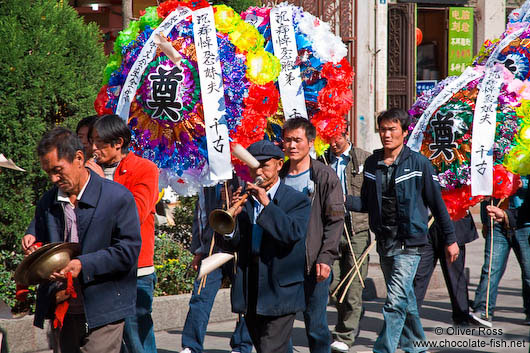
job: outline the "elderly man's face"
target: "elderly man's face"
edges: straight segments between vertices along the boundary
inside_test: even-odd
[[[283,165],[283,160],[271,158],[271,159],[260,161],[260,166],[256,169],[250,169],[250,173],[253,179],[260,177],[263,181],[259,186],[267,190],[275,184],[278,179],[279,172]]]
[[[82,176],[86,174],[84,163],[84,157],[83,152],[77,150],[73,161],[71,162],[63,158],[59,159],[57,153],[57,149],[55,148],[40,158],[40,164],[42,168],[48,175],[50,181],[66,194],[76,194],[81,190]]]

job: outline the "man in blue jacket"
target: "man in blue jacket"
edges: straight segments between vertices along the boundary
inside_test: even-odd
[[[134,199],[129,191],[121,185],[104,179],[85,167],[85,158],[81,141],[73,132],[64,128],[55,128],[44,135],[39,143],[37,151],[42,169],[46,172],[54,186],[44,194],[37,206],[35,216],[35,231],[36,241],[44,243],[59,242],[79,242],[82,254],[68,262],[66,267],[50,276],[50,281],[39,285],[34,325],[42,328],[45,318],[52,318],[63,282],[70,271],[77,293],[77,299],[71,298],[62,328],[53,330],[59,352],[77,352],[82,348],[84,352],[120,352],[125,317],[135,313],[137,261],[141,244],[139,221]]]
[[[251,194],[244,204],[236,209],[237,225],[234,235],[225,237],[225,246],[238,251],[237,271],[232,287],[232,303],[233,311],[245,314],[245,319],[250,335],[258,353],[275,352],[285,352],[288,346],[296,313],[305,309],[304,290],[305,238],[310,211],[310,201],[305,195],[280,182],[278,174],[283,164],[283,152],[270,141],[263,140],[250,145],[248,150],[260,163],[260,168],[250,171],[253,178],[262,180],[259,186],[248,182],[245,187]],[[232,206],[243,197],[240,188],[233,194]]]
[[[391,109],[380,114],[377,119],[383,149],[377,150],[365,162],[363,183],[360,197],[347,196],[346,207],[349,211],[368,211],[370,228],[375,233],[381,268],[384,275],[387,289],[387,298],[383,309],[384,325],[374,345],[373,352],[395,352],[399,344],[402,349],[408,352],[423,352],[426,348],[418,348],[413,345],[413,341],[425,341],[425,336],[418,312],[413,284],[423,247],[427,244],[428,226],[428,209],[430,209],[441,229],[446,246],[446,255],[449,263],[454,262],[458,256],[458,248],[453,226],[441,196],[441,190],[432,166],[428,159],[404,145],[404,139],[407,135],[410,121],[408,114],[400,109]]]

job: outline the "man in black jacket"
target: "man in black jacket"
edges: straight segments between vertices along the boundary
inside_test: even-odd
[[[232,286],[232,307],[234,312],[245,314],[245,319],[250,335],[258,353],[267,352],[285,352],[288,346],[296,313],[305,309],[304,292],[304,275],[305,239],[310,211],[310,202],[308,198],[280,181],[278,174],[283,164],[283,152],[270,141],[263,140],[249,146],[248,151],[261,163],[259,168],[251,171],[252,177],[262,179],[261,185],[247,183],[246,188],[251,194],[243,205],[236,209],[234,215],[237,219],[235,234],[224,236],[222,247],[238,251],[237,271]],[[231,203],[233,207],[242,197],[240,187],[234,194]]]
[[[305,290],[307,305],[304,315],[307,336],[311,353],[325,353],[330,352],[331,338],[327,322],[326,310],[331,279],[331,268],[335,259],[338,258],[338,246],[343,232],[344,216],[344,197],[341,185],[337,175],[334,170],[320,162],[312,159],[308,154],[316,136],[316,128],[305,118],[294,118],[287,120],[283,127],[283,135],[285,152],[289,159],[282,169],[280,176],[286,184],[306,194],[311,199],[311,213],[306,240],[306,267]]]
[[[376,236],[378,253],[387,288],[387,298],[383,309],[384,325],[374,345],[374,352],[395,352],[399,344],[404,351],[419,352],[426,350],[414,347],[412,341],[425,341],[425,336],[418,313],[413,283],[423,246],[427,243],[428,225],[428,207],[439,223],[446,245],[446,255],[450,263],[454,262],[458,256],[458,248],[453,226],[441,197],[441,190],[432,166],[428,159],[404,145],[404,139],[408,133],[409,117],[405,111],[398,109],[391,109],[380,114],[377,119],[383,149],[377,150],[366,161],[364,169],[364,180],[360,198],[356,197],[349,198],[347,208],[352,210],[368,212],[370,227]]]

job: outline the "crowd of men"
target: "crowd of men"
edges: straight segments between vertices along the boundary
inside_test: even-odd
[[[479,237],[471,217],[455,222],[451,221],[442,198],[439,184],[430,161],[404,144],[408,132],[409,116],[404,110],[392,109],[379,114],[377,121],[383,148],[371,154],[352,145],[345,134],[331,139],[329,152],[319,159],[310,157],[316,135],[315,127],[306,119],[294,118],[285,122],[282,132],[283,147],[266,140],[251,144],[247,150],[259,163],[259,168],[250,169],[252,181],[244,181],[236,177],[225,186],[204,187],[199,194],[194,216],[192,246],[193,268],[198,271],[202,259],[214,252],[232,252],[237,254],[234,261],[213,271],[203,280],[196,279],[182,335],[182,353],[201,352],[212,305],[224,277],[230,277],[232,310],[240,315],[230,343],[233,352],[248,353],[254,347],[258,353],[293,352],[291,335],[296,314],[302,311],[310,352],[349,352],[361,330],[363,281],[367,278],[369,245],[375,240],[388,294],[383,309],[384,323],[373,348],[373,352],[420,351],[412,342],[426,340],[419,313],[436,262],[440,260],[450,296],[455,325],[491,325],[497,288],[511,247],[516,252],[523,274],[523,293],[526,321],[530,318],[530,249],[528,241],[529,196],[526,182],[507,207],[484,206],[484,217],[495,217],[495,231],[497,251],[492,265],[489,307],[485,307],[486,284],[489,268],[484,266],[472,310],[469,306],[467,283],[464,276],[465,244]],[[38,288],[35,326],[42,327],[46,319],[52,319],[59,303],[68,301],[69,305],[63,324],[53,329],[55,352],[156,352],[151,308],[156,277],[153,265],[155,205],[158,199],[158,170],[153,163],[128,151],[132,136],[125,122],[115,114],[82,119],[76,133],[64,128],[55,128],[44,135],[37,148],[40,164],[54,185],[39,201],[34,217],[22,241],[23,250],[29,254],[41,243],[75,242],[80,244],[82,253]],[[228,202],[234,208],[235,230],[227,235],[214,232],[208,215]],[[326,309],[330,295],[338,310],[337,325],[329,332]],[[76,297],[66,286],[68,278],[73,278]],[[434,217],[434,225],[429,226],[429,216]]]

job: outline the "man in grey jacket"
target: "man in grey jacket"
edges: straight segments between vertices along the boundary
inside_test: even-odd
[[[304,320],[311,353],[330,352],[331,336],[328,328],[326,310],[331,279],[331,268],[338,255],[338,247],[343,230],[344,218],[344,198],[339,180],[334,170],[320,162],[311,158],[309,152],[316,136],[316,128],[305,118],[293,118],[285,122],[283,129],[283,136],[285,153],[289,158],[280,172],[280,176],[286,184],[306,194],[311,199],[311,213],[306,240],[306,267],[305,292],[307,308],[304,312]]]
[[[337,137],[333,137],[330,141],[330,148],[327,154],[326,161],[337,174],[341,183],[345,201],[354,196],[360,196],[363,179],[362,173],[365,160],[369,157],[370,153],[352,145],[348,139],[345,132]],[[334,277],[329,290],[332,294],[340,283],[355,265],[353,256],[359,259],[360,255],[370,246],[370,235],[367,214],[354,212],[345,208],[345,228],[340,241],[339,250],[340,257],[335,262],[333,266]],[[339,302],[345,289],[338,291],[336,302],[338,317],[336,326],[332,333],[334,341],[331,345],[332,351],[347,352],[353,345],[356,337],[359,333],[359,322],[362,316],[362,287],[360,278],[356,278],[347,289],[344,300]],[[369,262],[368,258],[359,268],[362,279],[366,279]]]

